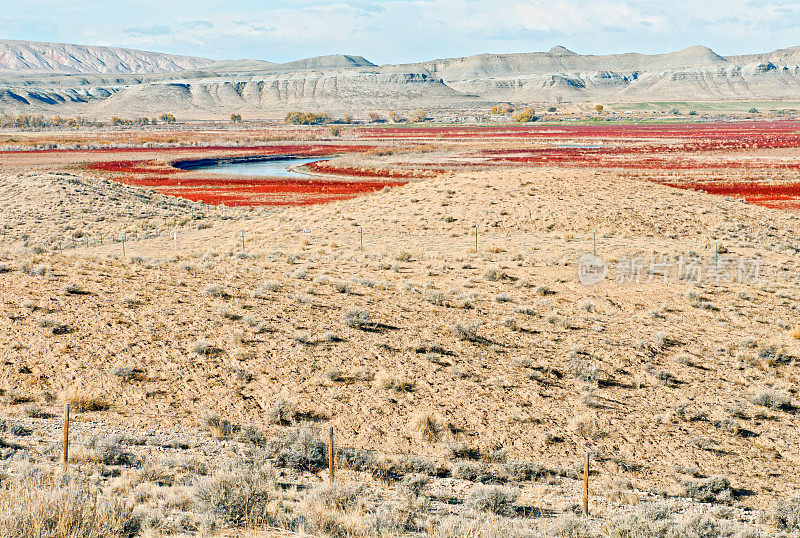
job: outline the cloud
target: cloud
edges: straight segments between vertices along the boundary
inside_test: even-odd
[[[128,34],[134,36],[159,36],[168,35],[174,33],[171,29],[165,26],[140,26],[138,27],[133,27],[123,28],[123,31]]]
[[[400,63],[418,60],[483,53],[543,51],[558,43],[580,52],[599,54],[632,51],[658,53],[682,49],[689,45],[704,44],[722,54],[764,51],[800,44],[796,30],[800,23],[800,5],[794,0],[717,0],[713,3],[694,0],[412,0],[312,0],[304,3],[287,0],[244,1],[186,0],[76,0],[71,3],[48,0],[29,0],[4,7],[3,17],[20,22],[3,25],[5,38],[59,40],[91,44],[107,44],[218,58],[248,58],[286,61],[308,56],[337,53],[361,54],[378,63]],[[86,12],[92,12],[93,25],[85,24]]]
[[[212,22],[205,20],[194,20],[190,21],[183,22],[184,27],[191,30],[206,29],[212,29],[214,26]]]

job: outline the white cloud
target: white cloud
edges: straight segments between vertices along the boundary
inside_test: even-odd
[[[73,2],[32,0],[4,9],[4,16],[14,24],[3,25],[12,38],[111,44],[220,58],[244,57],[284,61],[311,55],[337,53],[361,54],[377,62],[400,62],[477,53],[545,50],[558,43],[579,52],[594,53],[637,51],[653,53],[674,50],[703,43],[723,54],[762,51],[800,44],[796,29],[800,21],[800,5],[794,0],[718,0],[712,3],[693,0],[597,0],[387,0],[381,1],[349,0],[306,2],[273,1],[255,4],[240,0],[217,2],[210,0],[140,0],[118,1],[77,0]]]

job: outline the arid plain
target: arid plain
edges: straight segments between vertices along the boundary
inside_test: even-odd
[[[637,126],[628,121],[517,126],[343,126],[338,130],[271,125],[164,127],[5,134],[0,139],[0,344],[3,351],[3,456],[16,471],[24,461],[59,483],[63,405],[73,406],[72,459],[68,473],[102,504],[109,534],[303,533],[337,535],[763,536],[800,531],[797,365],[800,331],[797,325],[800,125],[789,118],[739,117]],[[262,180],[183,169],[186,161],[252,158],[268,154],[334,158],[307,165],[308,178]],[[580,283],[579,259],[594,253],[610,270],[596,285]],[[580,516],[582,461],[590,454],[590,515]],[[326,446],[330,426],[334,429],[338,486],[328,487]],[[5,504],[24,493],[34,513],[40,489],[6,490]]]

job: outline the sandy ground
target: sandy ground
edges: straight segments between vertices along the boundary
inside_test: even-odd
[[[109,410],[83,414],[80,419],[105,427],[193,432],[208,412],[275,431],[264,419],[277,397],[293,402],[302,418],[322,427],[334,426],[342,444],[388,453],[444,456],[445,442],[459,439],[485,452],[503,447],[513,459],[531,460],[553,468],[573,468],[589,450],[597,464],[597,491],[608,507],[619,501],[621,488],[637,496],[682,494],[681,481],[696,476],[726,475],[739,493],[739,506],[764,508],[797,490],[798,428],[796,384],[798,264],[798,217],[735,201],[623,178],[606,172],[542,169],[448,174],[351,200],[312,207],[196,214],[181,225],[177,245],[168,224],[157,238],[127,243],[124,259],[120,243],[84,246],[58,254],[36,253],[37,234],[59,233],[71,227],[118,229],[141,220],[193,216],[191,209],[159,196],[69,175],[32,174],[0,179],[3,235],[0,346],[5,349],[3,414],[22,417],[22,402],[38,402],[58,415],[61,401],[77,393],[110,402]],[[623,284],[613,281],[626,257],[692,257],[711,263],[716,247],[721,258],[760,260],[758,282],[680,282],[674,276]],[[594,249],[595,231],[597,255],[613,267],[605,282],[585,287],[578,279],[577,259]],[[112,190],[122,204],[119,212],[101,210],[108,222],[91,222]],[[541,495],[557,510],[576,497],[542,487]],[[432,439],[419,435],[419,417],[430,418],[438,427]],[[753,402],[766,391],[791,403],[768,407]],[[362,328],[348,327],[345,317],[354,309],[369,316]],[[133,380],[121,381],[119,368],[137,369]]]

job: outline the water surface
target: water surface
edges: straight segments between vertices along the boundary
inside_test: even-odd
[[[200,170],[211,173],[228,174],[261,177],[308,177],[308,175],[294,170],[289,167],[301,166],[316,161],[328,160],[331,158],[325,158],[315,157],[313,158],[283,158],[277,159],[245,162],[221,163],[205,166],[193,168],[195,170]]]

